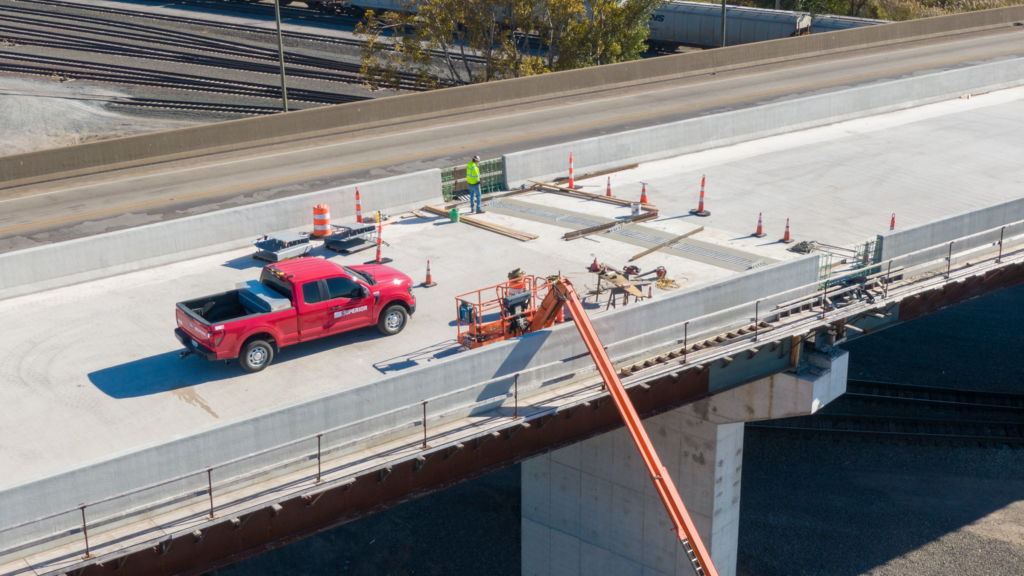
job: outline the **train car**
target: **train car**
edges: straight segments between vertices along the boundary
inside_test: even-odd
[[[650,44],[658,46],[674,48],[678,46],[715,47],[721,44],[721,5],[695,2],[675,1],[656,9],[650,21]],[[810,14],[735,6],[727,6],[727,46],[783,38],[808,33],[811,23]]]
[[[325,13],[347,14],[361,17],[368,10],[372,10],[378,13],[384,11],[408,11],[407,5],[401,0],[305,0],[308,7],[313,8]]]
[[[888,21],[844,16],[826,15],[816,15],[812,18],[811,31],[812,34],[822,33],[861,27],[889,23]]]

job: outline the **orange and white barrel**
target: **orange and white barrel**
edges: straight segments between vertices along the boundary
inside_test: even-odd
[[[329,206],[325,204],[319,204],[314,207],[314,236],[321,237],[331,235]]]

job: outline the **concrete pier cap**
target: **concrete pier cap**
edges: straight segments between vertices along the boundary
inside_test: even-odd
[[[693,570],[673,530],[670,519],[644,469],[639,453],[624,428],[524,461],[522,468],[522,575],[527,576],[644,576],[693,575]],[[643,421],[665,467],[670,471],[680,494],[721,576],[735,576],[739,525],[744,423],[812,414],[845,392],[849,353],[835,348],[825,351],[807,350],[797,368],[732,387],[712,396]]]

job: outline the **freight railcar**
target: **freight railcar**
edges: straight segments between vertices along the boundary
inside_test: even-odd
[[[656,10],[650,21],[650,44],[661,47],[689,46],[704,47],[715,47],[721,45],[721,6],[717,4],[678,1],[668,3]],[[727,46],[782,38],[808,33],[811,25],[810,14],[736,6],[727,6]]]
[[[735,6],[727,6],[727,45],[736,45],[813,33],[826,32],[883,23],[886,21],[827,15],[812,16],[806,13]],[[650,21],[650,45],[654,48],[673,50],[678,46],[715,47],[721,45],[721,5],[687,1],[670,2],[655,10]],[[401,0],[304,0],[309,7],[330,13],[343,13],[359,16],[367,10],[407,11],[407,4]],[[296,0],[279,0],[285,5]]]
[[[810,32],[813,34],[836,31],[867,26],[890,23],[888,21],[882,20],[830,15],[817,15],[813,17]]]

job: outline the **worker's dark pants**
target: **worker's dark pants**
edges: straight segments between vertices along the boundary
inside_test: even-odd
[[[478,182],[477,184],[469,184],[471,210],[477,211],[481,210],[481,188]]]

